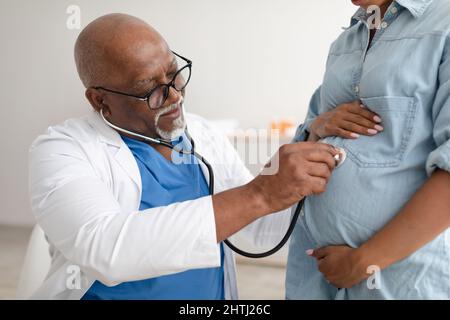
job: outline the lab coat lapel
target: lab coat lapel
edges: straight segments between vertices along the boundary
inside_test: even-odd
[[[124,170],[130,177],[139,189],[139,192],[141,192],[141,187],[142,185],[140,173],[135,159],[131,152],[124,142],[123,142],[115,155],[115,159]]]
[[[133,181],[136,185],[140,193],[142,189],[142,184],[139,169],[133,155],[125,143],[117,132],[113,129],[106,125],[97,112],[93,111],[88,118],[89,123],[94,127],[99,134],[99,140],[109,145],[113,149],[118,151],[111,151],[115,152],[114,157],[116,161]]]

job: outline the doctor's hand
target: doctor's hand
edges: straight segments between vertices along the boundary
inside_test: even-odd
[[[359,253],[358,249],[352,248],[348,246],[330,246],[314,250],[312,249],[307,251],[306,253],[317,260],[318,268],[328,282],[338,288],[349,288],[357,284],[370,276],[367,272],[367,267],[364,263],[362,257]]]
[[[216,226],[217,242],[223,241],[250,223],[262,217],[288,208],[295,204],[306,196],[321,193],[325,191],[327,183],[336,164],[335,156],[339,154],[339,150],[328,144],[313,142],[301,142],[283,145],[256,178],[244,185],[215,194],[212,197]]]
[[[336,136],[348,139],[356,139],[361,135],[372,136],[383,130],[383,128],[380,124],[382,120],[378,115],[370,111],[359,101],[359,100],[352,102],[339,105],[333,109],[320,115],[314,120],[310,126],[310,140],[314,141],[329,136]]]
[[[325,191],[327,184],[332,172],[336,165],[335,155],[340,153],[333,146],[326,144],[311,142],[301,142],[283,145],[271,160],[265,167],[261,174],[250,183],[258,190],[270,212],[275,212],[288,208],[305,197],[314,194],[319,194]]]

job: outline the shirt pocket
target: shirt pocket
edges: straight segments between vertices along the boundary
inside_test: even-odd
[[[365,136],[361,135],[358,139],[347,139],[343,141],[343,146],[348,152],[349,157],[359,166],[365,168],[388,167],[394,167],[399,166],[404,156],[410,142],[413,130],[417,106],[416,100],[411,97],[382,96],[382,97],[361,98],[361,100],[368,109],[380,115],[384,130],[373,136]]]

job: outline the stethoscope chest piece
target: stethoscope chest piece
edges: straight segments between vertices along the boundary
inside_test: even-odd
[[[346,153],[345,149],[333,145],[335,148],[339,150],[339,154],[335,155],[334,158],[336,162],[336,168],[340,167],[345,161],[347,157],[347,153]],[[322,143],[324,143],[332,145],[333,144],[331,144],[327,142],[327,138],[323,138],[325,139],[321,139],[317,142]]]
[[[339,150],[339,154],[338,154],[335,156],[334,157],[336,161],[336,168],[340,167],[345,161],[347,157],[347,153],[346,153],[345,149],[338,147],[334,147],[337,148]]]

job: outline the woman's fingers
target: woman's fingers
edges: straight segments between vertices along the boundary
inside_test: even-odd
[[[366,118],[356,114],[351,113],[347,113],[349,114],[346,114],[343,120],[354,123],[366,128],[366,132],[369,129],[373,129],[377,131],[383,131],[384,128],[379,124],[376,122],[369,120]],[[365,134],[363,133],[361,132],[361,134]]]
[[[317,118],[311,126],[315,128],[316,135],[320,137],[333,136],[337,136],[348,139],[356,139],[361,135],[372,136],[384,130],[384,129],[381,123],[382,120],[379,115],[371,111],[361,104],[361,101],[355,101],[350,103],[339,105],[334,110],[326,112]]]
[[[341,123],[341,128],[346,130],[352,132],[359,134],[370,136],[372,136],[378,133],[379,131],[375,129],[365,127],[353,122],[343,120]]]
[[[363,106],[360,101],[355,101],[344,106],[336,113],[340,116],[334,119],[335,130],[335,135],[345,138],[352,139],[356,139],[361,135],[372,136],[384,130],[380,123],[381,119],[376,113],[372,112]]]
[[[344,129],[340,127],[336,127],[333,131],[333,135],[343,138],[348,139],[357,139],[360,135],[357,133]]]
[[[382,121],[381,117],[377,114],[367,109],[365,106],[358,102],[357,102],[350,104],[347,110],[351,113],[359,115],[367,119],[376,123],[381,123]]]

